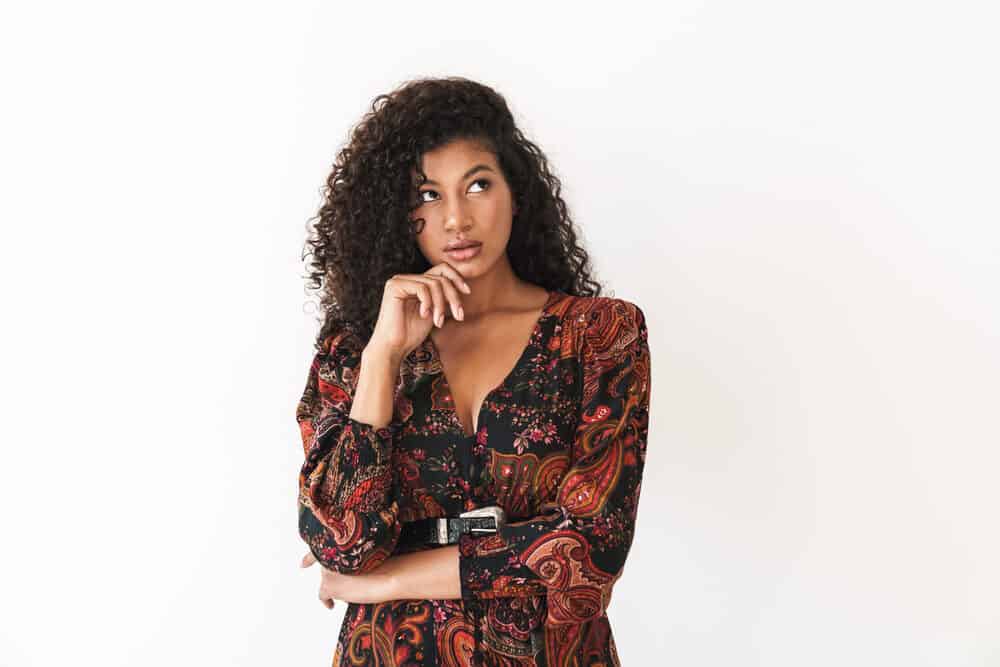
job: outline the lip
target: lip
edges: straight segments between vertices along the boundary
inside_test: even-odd
[[[456,250],[461,249],[475,245],[481,245],[481,242],[469,239],[463,240],[457,240],[449,242],[446,246],[445,251]]]
[[[478,243],[468,247],[452,249],[446,249],[445,252],[450,259],[457,261],[464,261],[469,260],[477,256],[481,252],[482,244]]]

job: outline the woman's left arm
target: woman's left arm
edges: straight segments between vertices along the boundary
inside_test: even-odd
[[[380,603],[394,600],[417,599],[459,599],[461,595],[459,572],[459,557],[457,544],[389,557],[379,567],[364,574],[342,574],[323,567],[319,598],[325,602],[333,599],[358,603]],[[303,557],[302,566],[307,568],[317,561],[311,553]]]
[[[601,615],[609,604],[613,585],[621,575],[633,538],[648,436],[650,393],[650,357],[645,316],[637,305],[621,299],[607,298],[589,312],[580,347],[582,393],[579,419],[567,469],[563,473],[553,501],[543,503],[536,517],[503,525],[497,534],[460,536],[459,544],[459,575],[462,599],[520,596],[526,588],[540,588],[547,595],[549,620],[553,623],[581,623]]]

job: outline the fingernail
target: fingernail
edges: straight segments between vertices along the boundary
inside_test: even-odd
[[[464,320],[464,312],[461,306],[457,306],[457,318],[461,320]]]
[[[471,288],[469,286],[466,282],[463,282],[463,286],[466,292],[471,292]]]

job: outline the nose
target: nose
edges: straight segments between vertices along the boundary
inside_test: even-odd
[[[452,230],[456,228],[464,228],[468,227],[470,222],[467,211],[460,198],[447,204],[445,211],[444,226],[446,230]]]

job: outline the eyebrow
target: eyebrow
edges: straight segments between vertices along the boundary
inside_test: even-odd
[[[462,177],[462,181],[466,179],[476,172],[482,170],[490,171],[496,173],[492,168],[485,164],[478,164],[469,169]],[[424,184],[440,185],[436,181],[429,179],[424,182]]]

